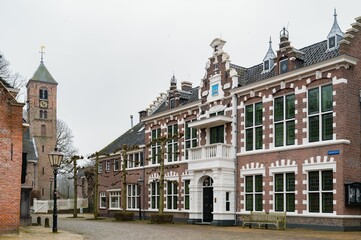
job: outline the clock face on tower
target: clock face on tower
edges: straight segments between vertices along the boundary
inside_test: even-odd
[[[41,99],[39,106],[40,104],[40,108],[48,108],[48,101],[42,100]]]

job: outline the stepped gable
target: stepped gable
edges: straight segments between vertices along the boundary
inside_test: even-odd
[[[107,146],[100,151],[101,154],[112,154],[120,150],[120,148],[124,145],[132,146],[137,145],[144,145],[145,143],[145,138],[144,123],[140,122],[132,128],[130,129],[112,142]]]
[[[190,90],[192,91],[185,91],[177,90],[181,93],[180,96],[180,105],[178,106],[182,106],[193,102],[199,100],[198,95],[198,93],[199,87],[195,87]],[[165,100],[154,112],[149,115],[160,113],[169,109]]]

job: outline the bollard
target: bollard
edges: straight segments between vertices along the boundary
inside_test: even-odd
[[[49,219],[50,218],[46,217],[44,223],[44,227],[46,228],[50,228]]]
[[[37,225],[41,225],[41,217],[39,215],[37,218]]]

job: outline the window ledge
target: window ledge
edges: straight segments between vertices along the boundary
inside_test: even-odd
[[[301,145],[295,145],[283,147],[277,147],[270,149],[260,150],[248,151],[250,152],[237,153],[237,156],[244,156],[262,154],[275,152],[279,152],[286,151],[295,150],[307,148],[312,148],[326,146],[341,144],[347,144],[347,145],[351,144],[351,141],[346,139],[341,139],[339,140],[333,140],[318,142],[309,143]]]

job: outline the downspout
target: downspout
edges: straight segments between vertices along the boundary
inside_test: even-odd
[[[235,205],[235,218],[234,226],[237,226],[237,218],[238,200],[238,190],[237,192],[238,186],[238,173],[237,175],[238,169],[238,162],[236,154],[237,153],[238,145],[237,137],[238,133],[237,128],[238,115],[237,110],[237,94],[233,94],[232,99],[232,132],[233,130],[232,138],[232,142],[233,148],[232,157],[234,158],[235,162],[234,180],[235,188],[235,193],[234,197]]]

